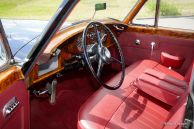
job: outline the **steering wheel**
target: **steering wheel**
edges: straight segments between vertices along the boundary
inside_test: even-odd
[[[84,30],[83,32],[82,39],[82,47],[85,61],[90,71],[94,77],[100,84],[106,88],[111,90],[115,90],[119,88],[122,84],[124,79],[125,73],[125,66],[123,54],[120,46],[117,39],[111,30],[105,25],[99,22],[90,22]],[[116,77],[116,83],[112,84],[106,84],[101,78],[101,73],[103,72],[103,68],[105,64],[113,64],[115,63],[120,66],[121,70],[121,72],[117,76],[121,76],[119,77],[120,78]],[[115,50],[118,55],[119,59],[113,57],[107,45],[104,45],[104,42],[107,43],[105,39],[104,39],[108,34],[111,39],[111,46],[113,46],[114,45],[116,49]],[[88,43],[88,37],[92,38],[89,32],[92,30],[94,31],[93,36],[95,37],[95,41],[93,45],[90,44],[92,43]],[[92,64],[94,63],[98,65],[95,68]],[[106,32],[107,34],[104,33],[104,36],[102,32]]]

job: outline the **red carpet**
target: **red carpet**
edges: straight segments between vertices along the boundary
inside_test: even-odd
[[[57,91],[56,104],[52,105],[49,102],[49,101],[48,97],[42,98],[37,98],[33,96],[31,96],[31,129],[76,129],[77,127],[77,114],[79,110],[80,107],[91,94],[95,91],[95,89],[91,87],[95,85],[98,86],[97,82],[91,78],[93,77],[86,72],[81,71],[83,72],[68,74],[66,75],[59,80],[58,81]]]

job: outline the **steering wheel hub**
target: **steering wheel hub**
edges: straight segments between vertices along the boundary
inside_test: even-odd
[[[107,50],[109,49],[103,46],[104,47],[100,48],[99,53],[100,57],[104,62],[109,64],[110,62],[111,64],[111,54],[109,50]]]

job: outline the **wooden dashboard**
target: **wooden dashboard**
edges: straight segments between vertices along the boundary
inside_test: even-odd
[[[88,22],[84,22],[82,23],[76,24],[64,29],[60,30],[54,37],[43,53],[43,55],[39,58],[39,62],[37,62],[37,65],[35,65],[28,76],[28,82],[29,86],[33,84],[41,81],[53,75],[58,73],[63,70],[64,70],[64,61],[72,58],[73,56],[82,52],[80,48],[80,43],[82,35],[83,30],[85,29],[88,24]],[[104,20],[99,22],[103,23],[109,27],[116,36],[118,38],[120,34],[124,32],[136,32],[144,34],[154,34],[173,37],[177,38],[192,39],[193,39],[194,35],[194,33],[189,31],[183,31],[175,29],[163,28],[162,27],[154,28],[156,27],[139,26],[131,24],[132,25],[127,25],[122,23],[122,22],[110,19],[106,20]],[[55,65],[57,66],[55,69],[48,72],[40,76],[38,73],[40,69],[40,64],[48,63],[52,58],[53,60],[53,55],[59,48],[60,52],[60,53],[57,57],[57,61]],[[107,45],[109,44],[106,45],[107,47],[111,44]]]
[[[71,59],[74,56],[82,53],[82,35],[83,31],[87,25],[88,23],[89,22],[86,22],[75,25],[74,25],[65,29],[60,30],[51,41],[48,46],[45,50],[43,54],[38,60],[39,60],[30,73],[28,81],[29,81],[29,86],[35,83],[37,83],[51,76],[61,72],[64,68],[64,62]],[[105,24],[111,29],[113,33],[117,36],[120,34],[120,31],[115,28],[115,26],[120,26],[124,27],[126,25],[124,25],[120,22],[113,20],[108,20],[103,22]],[[54,69],[52,69],[43,74],[40,74],[41,65],[46,65],[44,66],[48,67],[49,62],[54,63],[50,61],[55,57],[55,62],[56,60]],[[93,30],[94,29],[92,29],[88,31],[87,38],[87,45],[92,44],[96,41],[96,36]],[[105,46],[109,47],[111,46],[111,42],[110,37],[107,37],[107,40]],[[58,55],[55,51],[59,51]]]

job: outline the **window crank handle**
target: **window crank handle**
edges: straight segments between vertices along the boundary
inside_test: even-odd
[[[154,48],[156,44],[155,42],[151,42],[150,46],[151,44],[151,57],[153,54]]]

